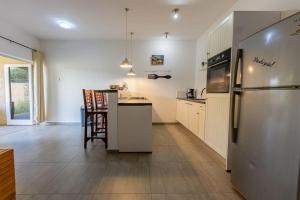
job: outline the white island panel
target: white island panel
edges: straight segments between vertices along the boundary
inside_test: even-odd
[[[118,110],[118,136],[119,152],[152,152],[152,104],[145,104],[145,101],[138,101],[127,102],[119,103]]]

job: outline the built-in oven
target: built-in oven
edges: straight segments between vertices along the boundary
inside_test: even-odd
[[[207,80],[207,93],[227,93],[229,92],[230,80],[230,69],[231,53],[231,49],[229,49],[216,55],[209,59],[208,59]]]

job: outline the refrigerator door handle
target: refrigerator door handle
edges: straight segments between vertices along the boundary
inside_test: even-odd
[[[232,132],[231,137],[232,143],[237,143],[238,137],[238,127],[239,121],[238,123],[239,117],[240,103],[240,99],[242,91],[241,89],[242,85],[241,86],[242,78],[241,76],[240,83],[237,83],[237,78],[239,70],[238,71],[239,67],[240,61],[242,65],[243,54],[243,50],[242,49],[238,49],[233,72],[233,82],[232,87],[233,85],[232,94],[232,98],[231,115],[231,128]]]
[[[232,139],[231,137],[232,143],[237,143],[238,137],[238,130],[239,122],[240,106],[242,91],[233,90],[233,94],[231,110],[231,119],[232,135],[231,133]]]
[[[237,51],[237,55],[236,57],[233,77],[233,87],[236,88],[238,87],[239,88],[241,87],[242,79],[241,75],[240,78],[241,76],[240,80],[240,83],[237,83],[237,78],[238,74],[239,70],[238,72],[240,61],[241,63],[241,67],[242,65],[243,59],[243,51],[242,49],[238,49]],[[240,73],[242,70],[242,66],[241,68],[240,71],[241,69]]]

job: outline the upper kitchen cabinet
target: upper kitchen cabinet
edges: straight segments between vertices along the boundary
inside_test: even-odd
[[[232,47],[233,33],[233,14],[231,14],[220,23],[213,31],[209,33],[208,40],[208,51],[207,53],[209,58],[227,49]]]
[[[219,24],[215,28],[211,30],[208,36],[208,45],[207,49],[208,59],[219,53],[227,49],[232,48],[233,50],[233,56],[237,52],[235,51],[238,47],[238,43],[243,39],[255,33],[265,27],[274,23],[279,20],[280,20],[281,16],[281,12],[273,11],[235,11],[228,16]]]

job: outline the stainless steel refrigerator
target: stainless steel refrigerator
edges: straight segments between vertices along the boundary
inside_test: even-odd
[[[241,42],[235,69],[233,80],[233,100],[231,108],[232,116],[232,163],[231,178],[233,186],[248,200],[300,200],[299,187],[300,165],[300,12],[277,23],[249,37]]]

